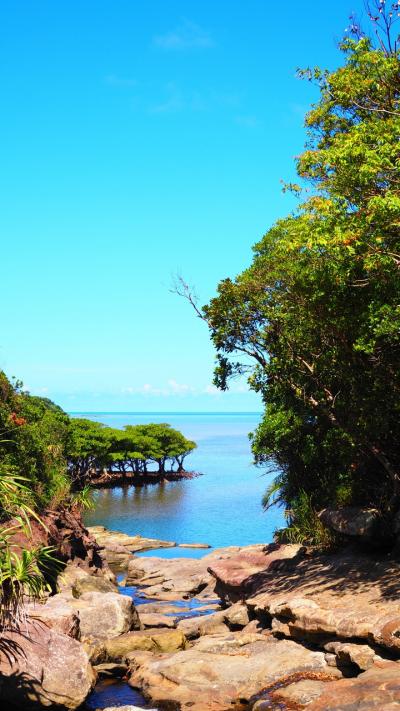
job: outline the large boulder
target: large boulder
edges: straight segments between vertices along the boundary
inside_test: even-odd
[[[79,598],[85,593],[90,592],[98,592],[102,593],[113,592],[118,592],[118,587],[116,583],[102,576],[88,575],[90,576],[81,577],[75,580],[72,587],[72,592],[73,596]]]
[[[67,606],[61,605],[53,607],[47,604],[31,603],[26,605],[25,609],[25,613],[29,615],[33,620],[37,620],[42,622],[56,632],[69,636],[75,639],[80,639],[80,626],[79,617],[76,611]]]
[[[116,577],[108,567],[98,568],[90,571],[76,564],[76,562],[69,562],[64,569],[59,575],[57,579],[57,586],[60,591],[70,591],[74,589],[78,590],[80,585],[91,584],[93,589],[97,584],[99,590],[104,584],[110,583],[116,589]]]
[[[50,598],[46,605],[49,609],[65,611],[70,610],[78,614],[80,622],[81,639],[99,641],[125,633],[140,626],[138,615],[131,598],[112,592],[85,592],[77,599],[67,593],[61,593]]]
[[[239,632],[226,635],[210,637],[202,637],[192,648],[166,657],[144,660],[142,665],[134,671],[129,681],[132,686],[139,688],[156,704],[175,704],[179,708],[190,705],[191,711],[224,711],[234,703],[245,703],[255,694],[259,692],[266,686],[286,676],[303,672],[340,673],[327,667],[323,653],[311,651],[291,641],[277,641],[272,637],[268,638],[262,635],[245,635]]]
[[[365,539],[371,539],[376,531],[379,513],[376,509],[369,508],[345,507],[340,509],[324,509],[319,513],[319,517],[322,523],[328,528],[343,535]]]
[[[0,708],[9,709],[8,704],[14,704],[25,711],[38,711],[44,707],[56,708],[60,710],[77,709],[86,698],[95,682],[95,676],[87,655],[80,643],[68,636],[58,633],[41,621],[28,618],[20,631],[3,631],[0,644]]]

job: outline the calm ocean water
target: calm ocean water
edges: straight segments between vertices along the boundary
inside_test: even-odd
[[[183,432],[185,436],[197,442],[198,449],[186,459],[186,469],[202,472],[203,476],[193,480],[155,485],[139,488],[131,487],[99,490],[95,492],[96,509],[86,514],[86,525],[99,524],[131,534],[137,534],[184,543],[203,542],[215,547],[271,542],[275,528],[283,525],[282,511],[274,510],[264,513],[261,506],[261,499],[270,477],[263,475],[263,471],[253,466],[248,435],[257,425],[261,415],[244,413],[224,414],[162,413],[153,414],[121,413],[79,413],[79,416],[90,418],[121,429],[125,424],[140,424],[150,422],[167,422]],[[163,557],[204,555],[204,550],[168,549],[162,552]],[[161,555],[157,550],[153,555]]]

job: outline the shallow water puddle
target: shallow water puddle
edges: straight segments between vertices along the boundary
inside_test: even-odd
[[[138,586],[125,586],[122,584],[124,579],[124,574],[117,574],[118,589],[120,594],[130,597],[133,601],[136,607],[144,604],[155,603],[160,607],[160,613],[162,610],[162,605],[168,606],[172,605],[180,609],[173,612],[169,612],[163,613],[167,616],[179,619],[186,619],[199,616],[207,615],[212,613],[216,610],[210,609],[200,609],[212,604],[220,604],[220,599],[202,600],[196,598],[171,600],[172,601],[161,601],[157,599],[145,597],[142,592],[143,589]]]
[[[118,706],[131,705],[143,708],[148,708],[149,706],[142,695],[137,691],[133,689],[125,682],[119,680],[109,679],[105,679],[98,682],[94,689],[85,702],[86,709],[93,711],[100,709],[104,709],[111,706]]]

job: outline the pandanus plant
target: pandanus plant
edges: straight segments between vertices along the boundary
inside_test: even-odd
[[[18,626],[24,614],[24,601],[41,598],[50,587],[46,578],[48,573],[57,569],[58,562],[54,556],[54,549],[48,546],[32,546],[23,550],[18,543],[18,534],[24,533],[29,540],[31,529],[31,520],[34,519],[44,525],[34,510],[27,502],[29,498],[29,490],[24,483],[25,479],[20,476],[0,471],[0,628]]]

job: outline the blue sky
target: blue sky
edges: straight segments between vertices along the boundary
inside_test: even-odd
[[[293,157],[303,149],[303,115],[317,95],[311,86],[295,78],[295,68],[316,65],[334,67],[341,61],[336,45],[346,26],[350,12],[361,8],[361,0],[274,2],[267,0],[78,0],[59,2],[52,0],[3,0],[0,9],[0,41],[2,169],[0,176],[1,292],[0,365],[8,375],[18,375],[32,392],[53,398],[67,410],[146,411],[259,411],[259,398],[247,392],[246,383],[235,383],[230,393],[220,394],[211,386],[214,355],[206,328],[184,301],[169,292],[172,273],[179,271],[195,286],[203,304],[213,295],[219,279],[239,273],[251,260],[251,247],[274,221],[293,207],[292,198],[281,191],[281,181],[293,179]]]

